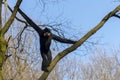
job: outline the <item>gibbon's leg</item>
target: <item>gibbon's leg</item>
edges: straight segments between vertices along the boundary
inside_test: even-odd
[[[49,66],[52,60],[52,55],[50,49],[47,54],[48,62]]]
[[[47,68],[49,64],[48,63],[48,59],[46,53],[41,53],[42,58],[43,60],[42,61],[42,65],[41,69],[46,72],[48,72]]]

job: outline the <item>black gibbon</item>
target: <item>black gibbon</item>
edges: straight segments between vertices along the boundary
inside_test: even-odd
[[[40,40],[39,38],[40,42],[40,52],[43,60],[42,61],[42,65],[41,69],[46,72],[48,72],[47,66],[48,67],[50,65],[52,58],[50,47],[52,39],[60,42],[65,43],[74,44],[76,41],[71,40],[63,38],[60,37],[56,35],[51,33],[50,29],[46,28],[42,30],[43,29],[39,28],[40,27],[36,25],[21,9],[18,9],[18,11],[23,17],[30,25],[33,29],[34,28],[39,35]]]

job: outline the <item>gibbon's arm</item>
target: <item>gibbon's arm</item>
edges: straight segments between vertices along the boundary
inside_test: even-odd
[[[63,43],[73,44],[77,42],[78,41],[69,40],[71,39],[62,38],[56,35],[52,34],[52,38],[55,40],[60,42]]]
[[[32,27],[39,33],[41,34],[42,30],[29,18],[21,9],[18,9],[18,11],[23,17],[31,26]]]

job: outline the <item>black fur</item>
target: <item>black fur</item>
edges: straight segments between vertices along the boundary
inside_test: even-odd
[[[43,59],[42,64],[42,70],[47,72],[48,71],[47,68],[50,64],[52,59],[50,48],[51,41],[52,39],[50,30],[47,28],[46,27],[40,35],[40,47],[41,55]]]

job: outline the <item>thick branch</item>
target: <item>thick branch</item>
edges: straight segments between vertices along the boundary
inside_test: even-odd
[[[49,74],[55,66],[59,60],[60,60],[65,56],[76,49],[84,43],[88,38],[94,34],[106,23],[108,19],[112,17],[113,15],[119,11],[120,11],[120,5],[111,12],[105,16],[99,24],[92,29],[85,35],[77,42],[75,44],[61,52],[57,55],[51,63],[49,67],[48,68],[49,72],[44,72],[38,80],[46,80],[46,78],[47,78]]]
[[[14,10],[12,14],[9,19],[5,25],[2,30],[1,35],[4,36],[4,35],[8,30],[10,26],[14,20],[15,17],[19,7],[22,1],[23,0],[18,0],[14,8]]]

